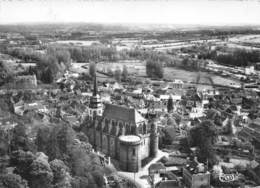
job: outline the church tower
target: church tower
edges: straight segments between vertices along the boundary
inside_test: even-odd
[[[95,72],[93,87],[93,91],[92,95],[90,99],[90,102],[88,110],[88,114],[89,118],[93,120],[97,116],[102,116],[103,110],[102,106],[101,99],[98,93],[96,74]]]
[[[159,137],[158,131],[157,128],[157,123],[153,120],[152,119],[151,125],[150,140],[150,157],[156,157],[158,153]]]

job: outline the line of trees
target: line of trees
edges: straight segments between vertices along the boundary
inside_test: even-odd
[[[122,54],[119,54],[116,49],[117,48],[112,47],[108,47],[100,45],[93,46],[92,44],[92,46],[82,47],[66,47],[70,53],[73,60],[77,62],[81,62],[100,61],[116,61],[122,58]]]
[[[152,57],[164,62],[167,64],[171,64],[174,61],[171,55],[164,53],[158,52],[151,50],[147,50],[135,48],[136,49],[118,51],[115,47],[112,46],[108,47],[104,45],[95,45],[80,47],[66,45],[60,46],[62,45],[54,45],[56,46],[47,47],[47,51],[50,51],[50,49],[56,49],[69,52],[72,60],[76,62],[81,62],[104,61],[115,61],[129,59],[135,59],[146,60]],[[2,52],[23,60],[26,62],[38,62],[41,57],[41,53],[38,52],[31,48],[10,48]]]
[[[211,51],[204,54],[200,54],[200,56],[198,57],[205,59],[210,59],[215,60],[221,64],[235,66],[239,66],[243,67],[254,64],[258,62],[260,62],[260,52],[258,51],[250,51],[242,49],[241,49],[228,53],[223,53],[217,54],[217,52],[215,51]]]
[[[122,71],[118,66],[117,69],[112,73],[116,81],[120,82],[121,81],[127,81],[129,77],[128,76],[128,72],[126,64],[125,66],[124,64],[123,69]]]

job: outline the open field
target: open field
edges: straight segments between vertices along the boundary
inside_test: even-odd
[[[204,84],[211,85],[213,81],[213,83],[218,85],[231,86],[231,84],[239,84],[240,82],[232,79],[219,76],[212,73],[202,72],[190,71],[181,69],[174,67],[166,67],[168,68],[164,68],[164,78],[167,79],[171,80],[176,79],[180,79],[184,81],[184,82],[193,83]],[[145,63],[141,61],[127,61],[123,62],[109,62],[111,63],[106,62],[102,62],[98,64],[97,69],[100,70],[105,71],[109,68],[113,70],[118,69],[116,68],[122,69],[123,65],[126,65],[128,69],[129,75],[133,75],[137,77],[146,77],[146,74]],[[73,69],[77,72],[87,72],[89,71],[81,66],[85,65],[89,65],[86,63],[74,63],[73,65]],[[105,79],[109,77],[99,73],[99,77]],[[207,86],[202,86],[205,87]]]
[[[70,69],[72,72],[81,73],[87,73],[87,75],[89,71],[88,68],[89,63],[72,63],[72,65]],[[114,81],[114,78],[107,76],[103,74],[97,72],[97,80],[102,82],[103,81]]]
[[[98,63],[97,69],[104,72],[107,72],[108,70],[109,69],[113,71],[114,71],[117,69],[123,70],[123,66],[126,66],[129,74],[135,76],[139,77],[143,77],[146,76],[145,66],[145,62],[138,60],[123,60],[125,61],[113,62],[102,62]]]
[[[240,42],[255,43],[260,43],[260,35],[243,35],[239,36],[240,35],[233,37],[229,38],[229,41],[236,42]]]
[[[207,84],[211,85],[210,77],[214,83],[215,84],[229,86],[231,85],[231,83],[239,84],[241,82],[232,79],[230,78],[226,78],[210,73],[203,72],[197,73],[199,72],[185,70],[172,67],[173,68],[167,67],[169,68],[165,68],[164,71],[165,72],[164,77],[167,79],[180,79],[186,82],[192,82],[196,83],[199,76],[200,78],[198,82],[198,83]],[[199,75],[200,74],[200,77]]]
[[[88,40],[61,40],[59,41],[52,42],[49,44],[64,44],[68,45],[83,46],[89,46],[95,43],[99,43],[99,41],[95,40],[96,41]]]

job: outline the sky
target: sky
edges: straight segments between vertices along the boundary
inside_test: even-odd
[[[107,23],[112,23],[157,24],[200,25],[260,25],[260,0],[0,0],[0,24],[4,24],[46,22],[54,23],[67,22]]]

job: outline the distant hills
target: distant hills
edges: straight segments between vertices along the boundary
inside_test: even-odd
[[[0,32],[32,32],[41,33],[48,32],[46,33],[55,32],[91,32],[89,31],[96,32],[112,33],[135,32],[145,32],[149,31],[162,32],[176,31],[181,32],[207,30],[212,31],[216,30],[217,31],[253,31],[260,30],[260,26],[255,25],[233,26],[217,26],[195,25],[182,25],[160,24],[136,24],[132,23],[126,24],[113,24],[91,23],[50,23],[29,23],[31,24],[25,23],[27,24],[20,24],[0,25]]]

